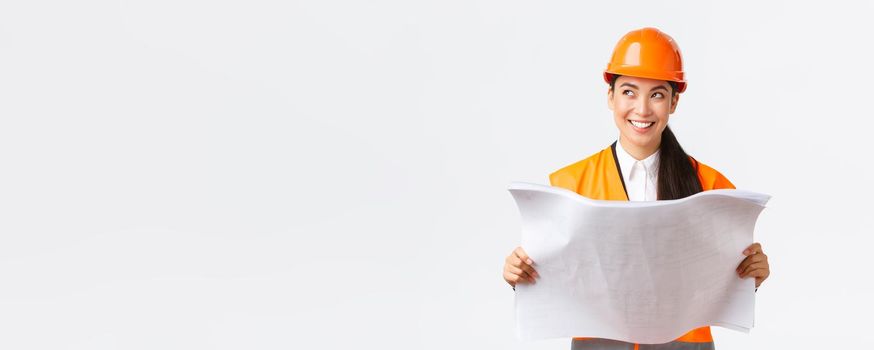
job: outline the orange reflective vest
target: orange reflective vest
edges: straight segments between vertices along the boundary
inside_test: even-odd
[[[624,183],[616,156],[616,143],[614,142],[611,146],[578,162],[569,165],[550,174],[550,185],[567,189],[589,198],[599,200],[616,200],[627,201],[628,198]],[[718,171],[689,157],[697,171],[699,180],[704,191],[716,189],[735,189],[734,185]],[[700,345],[713,342],[710,327],[706,326],[692,330],[674,341],[676,348],[685,348],[685,345]],[[598,338],[574,338],[574,348],[583,348],[582,340],[594,340]],[[634,344],[634,349],[638,348],[639,344]],[[599,348],[605,346],[599,342]],[[684,343],[700,343],[698,344],[682,344]],[[623,343],[626,347],[629,343]]]

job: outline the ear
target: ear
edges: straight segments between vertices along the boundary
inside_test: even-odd
[[[609,110],[613,111],[614,109],[613,90],[608,88],[608,98],[607,102]]]
[[[679,93],[674,93],[671,99],[671,106],[670,113],[668,114],[673,114],[677,106],[680,95]]]

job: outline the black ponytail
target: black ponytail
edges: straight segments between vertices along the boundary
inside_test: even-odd
[[[689,157],[680,145],[670,127],[666,126],[662,133],[660,147],[657,192],[657,200],[663,200],[678,199],[690,196],[703,191],[698,176],[698,164]],[[677,94],[677,84],[673,82],[668,82],[672,88],[672,95]],[[611,91],[620,75],[613,75],[610,85]]]
[[[697,162],[693,162],[680,145],[670,127],[667,125],[662,134],[660,148],[658,173],[657,196],[659,200],[678,199],[693,195],[702,191],[702,187],[697,174]]]

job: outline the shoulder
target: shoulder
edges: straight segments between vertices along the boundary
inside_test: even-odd
[[[715,169],[693,158],[691,159],[695,164],[697,169],[700,182],[703,190],[724,189],[735,189],[735,186],[721,173]]]
[[[600,165],[608,161],[612,164],[613,160],[612,149],[609,145],[608,147],[583,159],[559,169],[549,175],[550,183],[552,186],[561,187],[576,192],[581,180],[587,172],[591,172]]]

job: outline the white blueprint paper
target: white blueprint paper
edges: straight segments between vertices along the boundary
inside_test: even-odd
[[[562,188],[514,182],[509,188],[520,210],[522,226],[521,245],[530,256],[540,277],[535,284],[518,284],[516,288],[516,316],[518,337],[526,340],[565,337],[594,337],[649,344],[669,342],[698,327],[713,325],[748,332],[754,321],[754,278],[740,279],[734,270],[744,258],[742,251],[753,243],[754,224],[770,196],[741,190],[720,190],[706,191],[680,200],[637,202],[591,200]]]

